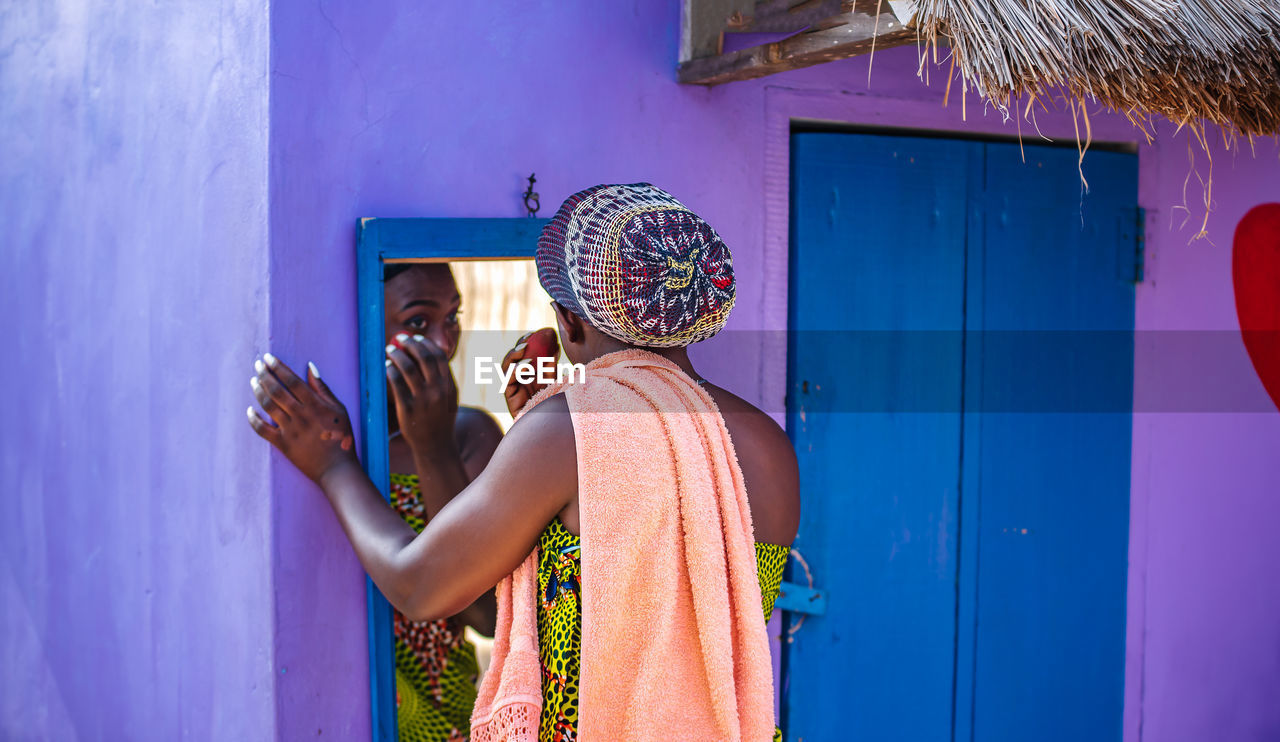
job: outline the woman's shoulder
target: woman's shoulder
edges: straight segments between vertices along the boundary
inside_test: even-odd
[[[795,460],[794,450],[785,431],[772,416],[735,394],[719,387],[713,387],[709,390],[730,432],[736,449],[746,445],[758,452],[772,454],[771,458]]]
[[[772,416],[733,393],[714,386],[710,391],[725,421],[746,485],[757,540],[765,543],[787,545],[792,542],[798,529],[800,504],[798,465],[793,446],[785,431]]]
[[[496,429],[500,431],[501,429],[496,419],[488,410],[477,407],[459,405],[455,419],[455,429],[460,430]]]
[[[455,419],[454,434],[467,471],[470,478],[474,478],[487,465],[503,436],[502,429],[494,417],[484,409],[467,406],[459,406]]]

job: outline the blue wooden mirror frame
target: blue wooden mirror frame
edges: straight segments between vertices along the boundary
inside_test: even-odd
[[[361,417],[362,424],[360,454],[370,477],[385,498],[389,498],[389,465],[384,361],[385,357],[383,270],[387,262],[427,260],[437,261],[533,258],[539,233],[549,220],[529,218],[366,218],[359,220],[357,248],[358,310]],[[392,609],[373,582],[367,580],[368,628],[372,729],[374,742],[397,742]]]

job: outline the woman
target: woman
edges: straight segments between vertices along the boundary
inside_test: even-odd
[[[668,194],[647,184],[590,188],[568,199],[538,241],[539,279],[554,301],[561,346],[571,362],[588,364],[588,381],[579,388],[541,390],[529,401],[481,474],[467,485],[462,467],[443,467],[423,492],[461,491],[417,536],[385,505],[351,453],[351,428],[344,409],[311,367],[305,381],[271,356],[256,377],[255,396],[274,425],[250,409],[252,426],[322,488],[367,572],[391,602],[414,619],[454,614],[501,579],[494,659],[473,715],[473,739],[710,739],[768,739],[773,732],[772,690],[764,616],[776,594],[783,559],[798,527],[799,501],[796,459],[785,433],[763,412],[697,374],[686,347],[719,331],[732,307],[735,287],[728,250],[708,225]],[[442,404],[448,358],[436,345],[412,339],[389,352],[388,378],[404,420],[414,424]],[[507,396],[517,406],[536,389]]]
[[[477,660],[474,646],[465,639],[464,626],[469,625],[485,635],[493,634],[493,594],[488,593],[459,615],[421,622],[412,621],[397,610],[394,615],[398,737],[405,742],[439,742],[466,738],[476,693]],[[390,407],[390,497],[393,508],[419,533],[456,492],[434,491],[431,499],[421,497],[419,477],[430,475],[442,466],[461,466],[469,483],[485,467],[502,436],[501,428],[483,409],[438,405],[428,414],[401,413],[392,397]],[[416,335],[434,344],[450,359],[456,353],[461,329],[461,297],[448,263],[389,264],[384,273],[385,334],[388,347]],[[413,424],[400,427],[399,419],[409,420]]]

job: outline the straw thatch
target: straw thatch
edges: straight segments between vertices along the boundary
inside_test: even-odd
[[[1126,115],[1148,132],[1151,113],[1202,133],[1203,120],[1222,125],[1226,131],[1247,135],[1271,135],[1280,132],[1280,0],[916,0],[915,25],[923,41],[937,51],[939,44],[951,47],[955,67],[962,73],[965,87],[975,87],[984,97],[1006,111],[1013,100],[1044,98],[1061,89],[1082,100],[1094,99]]]

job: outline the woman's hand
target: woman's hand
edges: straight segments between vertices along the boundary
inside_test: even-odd
[[[503,373],[507,374],[510,367],[523,361],[529,361],[536,365],[538,357],[551,357],[553,364],[559,360],[560,350],[555,330],[550,328],[543,328],[522,335],[514,346],[504,357],[501,364]],[[511,373],[504,394],[510,415],[515,416],[533,396],[545,386],[535,382],[523,384],[518,381],[515,373]]]
[[[455,427],[458,405],[458,394],[447,356],[442,349],[425,336],[396,335],[394,344],[387,346],[387,378],[394,402],[399,427],[416,458],[444,453],[457,454]]]
[[[268,352],[262,359],[255,361],[255,373],[250,382],[255,398],[270,420],[265,420],[251,405],[248,409],[249,421],[255,432],[278,449],[313,482],[320,483],[325,474],[336,467],[350,463],[357,464],[352,429],[347,411],[321,379],[314,364],[308,363],[308,379],[304,382],[286,365]]]

